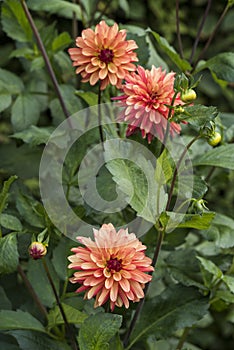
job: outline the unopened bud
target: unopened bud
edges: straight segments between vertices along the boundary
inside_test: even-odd
[[[196,92],[192,89],[188,89],[187,91],[183,92],[182,92],[181,96],[181,100],[184,102],[190,102],[196,99],[197,97]]]
[[[208,141],[209,145],[214,146],[218,145],[220,142],[222,138],[220,133],[218,132],[214,132],[213,135],[211,135],[208,139]]]
[[[47,252],[47,248],[46,247],[43,243],[34,241],[35,242],[32,242],[29,248],[29,253],[31,257],[35,260],[40,259],[44,256],[45,256]]]

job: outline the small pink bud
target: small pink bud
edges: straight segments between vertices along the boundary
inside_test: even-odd
[[[35,242],[32,242],[29,248],[29,253],[31,257],[35,260],[40,259],[44,256],[45,256],[47,252],[47,248],[46,247],[43,243],[34,241]]]

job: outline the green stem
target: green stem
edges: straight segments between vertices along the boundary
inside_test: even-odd
[[[23,270],[21,266],[19,264],[17,268],[19,274],[21,277],[24,283],[32,297],[45,319],[47,319],[48,313],[47,315],[47,311],[43,304],[41,302],[34,290],[31,284]]]
[[[176,348],[176,350],[181,350],[188,335],[190,328],[186,327],[184,330],[182,335],[180,339]]]
[[[186,146],[179,159],[174,171],[173,176],[169,193],[168,198],[168,200],[166,206],[166,211],[168,211],[170,206],[171,201],[174,189],[177,176],[179,169],[184,158],[187,152],[194,142],[202,136],[198,135],[190,141],[188,145]]]
[[[139,317],[145,301],[146,297],[150,284],[150,282],[146,284],[144,292],[144,298],[141,299],[137,307],[133,318],[131,322],[128,330],[125,336],[124,341],[124,346],[127,346],[130,337],[134,328]],[[160,251],[164,236],[164,230],[159,230],[158,233],[158,237],[156,246],[153,259],[152,262],[152,266],[155,267],[157,263]],[[135,342],[135,341],[130,344],[131,346],[128,346],[126,350],[131,348],[131,347]],[[151,275],[153,274],[151,273],[150,273]]]
[[[176,20],[177,36],[178,44],[179,46],[179,50],[181,58],[185,57],[184,56],[183,51],[182,41],[181,38],[180,29],[179,12],[179,0],[176,0]]]
[[[102,123],[101,106],[101,86],[99,81],[98,97],[98,123],[99,127],[100,139],[103,145],[104,139],[103,132],[101,123]]]
[[[204,55],[205,51],[206,52],[210,45],[217,31],[225,16],[228,10],[230,5],[229,6],[228,2],[224,9],[212,32],[205,45],[203,49],[199,55],[195,63],[194,64],[193,70],[194,72],[195,68],[200,60]]]
[[[39,50],[40,50],[46,66],[52,82],[56,93],[58,97],[60,104],[66,118],[68,118],[69,118],[69,113],[66,107],[65,102],[61,94],[61,93],[58,82],[53,69],[41,38],[30,12],[25,1],[26,0],[20,0],[24,11],[32,30],[36,39]],[[69,119],[68,119],[68,122],[71,127]]]
[[[189,61],[192,63],[197,47],[200,39],[201,33],[203,28],[209,12],[211,6],[212,0],[208,0],[206,9],[205,10],[202,20],[198,29],[198,31],[195,40],[190,57]]]
[[[71,342],[71,347],[72,345],[73,350],[78,350],[76,339],[71,328],[69,324],[65,313],[63,307],[61,303],[58,295],[52,278],[49,271],[45,258],[42,259],[44,268],[48,279],[52,288],[55,298],[61,313],[69,338]]]

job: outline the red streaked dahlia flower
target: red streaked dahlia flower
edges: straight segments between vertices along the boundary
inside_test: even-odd
[[[76,254],[68,257],[71,262],[68,267],[77,270],[70,280],[73,283],[78,283],[83,285],[76,290],[76,292],[85,291],[85,299],[90,299],[96,295],[95,307],[100,306],[110,300],[110,307],[112,312],[115,306],[122,307],[123,304],[127,309],[129,306],[129,301],[137,302],[145,296],[143,291],[145,284],[151,280],[152,276],[146,273],[155,269],[151,266],[151,259],[145,256],[144,250],[147,248],[139,240],[134,233],[128,233],[128,229],[120,229],[117,233],[112,224],[105,224],[98,230],[94,229],[94,242],[89,238],[81,237],[77,237],[77,240],[87,247],[79,247],[70,249]]]
[[[76,44],[77,48],[70,48],[68,51],[73,62],[73,66],[77,66],[76,72],[77,74],[81,73],[82,78],[82,82],[90,82],[91,85],[95,85],[100,79],[101,83],[101,90],[105,89],[108,84],[116,85],[117,88],[120,88],[123,79],[128,71],[135,71],[136,67],[132,62],[137,61],[136,53],[132,51],[138,47],[134,40],[126,40],[126,30],[119,30],[117,23],[110,27],[106,23],[105,21],[102,21],[98,24],[97,24],[94,31],[90,28],[83,30],[81,34],[83,36],[76,38]]]
[[[169,111],[169,107],[172,103],[175,92],[174,87],[175,72],[166,73],[161,67],[157,68],[153,65],[150,71],[138,65],[137,71],[135,72],[128,73],[125,78],[125,82],[122,86],[122,88],[124,95],[113,98],[116,100],[120,100],[120,105],[124,108],[117,120],[128,122],[127,137],[136,131],[140,130],[144,139],[147,136],[149,143],[155,135],[162,141],[167,127]],[[174,122],[170,122],[170,133],[172,137],[177,133],[179,134],[181,129],[180,125]],[[180,99],[180,95],[178,93],[172,106],[182,105],[185,103]]]

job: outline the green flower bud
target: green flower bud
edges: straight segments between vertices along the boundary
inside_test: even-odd
[[[193,89],[189,89],[184,92],[182,92],[181,96],[181,100],[184,102],[190,102],[196,99],[197,97],[196,93]]]
[[[214,132],[213,135],[212,135],[208,138],[208,142],[211,146],[215,146],[219,144],[222,138],[220,133],[218,132]]]

